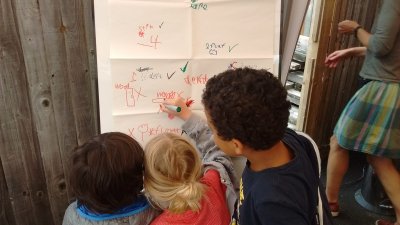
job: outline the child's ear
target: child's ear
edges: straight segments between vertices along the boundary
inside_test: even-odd
[[[243,149],[244,151],[243,147],[244,147],[242,143],[237,139],[232,139],[232,143],[234,147],[234,151],[236,155],[242,155],[243,153]]]

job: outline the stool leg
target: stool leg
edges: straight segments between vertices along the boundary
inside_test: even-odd
[[[343,178],[347,171],[349,166],[349,151],[343,148],[338,145],[336,137],[332,136],[330,140],[330,149],[327,167],[327,181],[326,194],[329,202],[331,203],[338,202],[340,188]]]
[[[396,167],[391,159],[379,156],[369,155],[368,160],[374,169],[386,192],[386,193],[391,201],[396,213],[396,220],[399,225],[400,223],[400,174]]]

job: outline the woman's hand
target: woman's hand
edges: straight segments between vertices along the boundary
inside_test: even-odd
[[[349,49],[345,49],[341,50],[338,50],[332,53],[326,57],[325,61],[325,65],[330,68],[335,68],[340,61],[344,58],[345,58],[349,57],[350,53]]]
[[[353,31],[360,25],[357,22],[349,20],[344,20],[338,24],[338,32],[340,33],[347,34],[355,32]]]
[[[366,47],[354,47],[352,48],[345,49],[341,50],[338,50],[332,53],[326,57],[325,61],[325,65],[329,67],[330,68],[335,68],[340,61],[349,57],[354,56],[365,56],[367,50]]]
[[[190,117],[192,113],[188,106],[187,106],[185,101],[183,98],[179,97],[178,98],[172,99],[168,99],[163,102],[160,106],[161,111],[165,112],[167,113],[178,117],[185,121]],[[171,106],[173,107],[168,107]]]

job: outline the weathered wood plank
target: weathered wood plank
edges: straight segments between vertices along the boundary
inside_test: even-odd
[[[3,167],[4,176],[7,183],[7,188],[11,203],[11,208],[14,214],[15,224],[19,225],[34,224],[52,224],[52,217],[49,205],[44,174],[41,164],[42,160],[40,155],[38,142],[31,114],[29,90],[25,68],[22,48],[19,40],[18,25],[16,20],[15,2],[8,0],[0,0],[1,13],[2,17],[0,32],[1,47],[0,48],[0,110],[1,114],[0,119],[0,156]]]
[[[64,178],[63,162],[59,151],[60,147],[59,143],[58,132],[63,132],[63,127],[65,123],[65,118],[59,117],[59,126],[57,126],[55,110],[57,106],[68,108],[65,104],[57,102],[55,107],[52,94],[58,101],[65,92],[58,92],[58,89],[52,89],[51,84],[51,79],[54,72],[63,70],[62,52],[58,52],[57,44],[62,44],[62,42],[54,44],[54,39],[50,38],[53,35],[57,35],[50,25],[51,19],[57,18],[57,11],[56,1],[49,1],[23,0],[21,1],[16,1],[16,16],[18,19],[19,32],[21,36],[21,43],[24,54],[26,68],[28,76],[29,89],[32,111],[32,117],[34,121],[38,139],[38,143],[42,159],[42,165],[46,176],[47,192],[49,198],[51,211],[53,216],[53,220],[48,220],[46,224],[61,224],[61,222],[68,200]],[[58,59],[60,59],[59,63],[53,61]]]
[[[1,140],[0,141],[0,224],[9,225],[14,225],[16,224],[15,220],[11,206],[10,198],[7,187],[4,173],[3,169],[1,149],[5,146],[1,143],[5,143],[4,136],[0,135]],[[8,38],[13,35],[4,36],[12,29],[11,23],[12,25],[13,23],[7,19],[0,22],[0,83],[0,99],[4,99],[4,95],[2,90],[4,90],[5,86],[2,78],[3,70],[6,66],[2,66],[5,62],[7,51],[5,47],[9,42]],[[10,8],[10,5],[6,6],[10,2],[0,1],[0,15],[8,15],[6,11]],[[0,118],[0,125],[4,119]],[[5,100],[1,100],[0,103],[4,101]]]
[[[59,210],[56,211],[55,220],[59,222],[63,216],[63,211],[68,203],[68,199],[73,197],[67,187],[67,181],[69,177],[68,168],[70,152],[77,144],[72,105],[72,101],[69,92],[68,81],[66,52],[64,43],[63,30],[58,1],[48,1],[44,0],[39,2],[41,15],[41,24],[43,28],[43,37],[45,45],[46,60],[48,69],[48,76],[51,94],[51,100],[54,113],[55,123],[58,142],[58,149],[53,149],[53,154],[60,154],[60,159],[62,168],[54,172],[49,171],[47,178],[48,182],[53,190],[48,192],[54,194],[51,204],[56,206]]]
[[[4,176],[3,167],[3,166],[0,158],[0,224],[5,225],[15,225],[16,223],[12,209],[9,195],[8,190],[6,184],[6,180]]]
[[[75,123],[77,134],[78,143],[82,143],[98,132],[96,124],[98,124],[97,109],[97,104],[93,102],[95,98],[92,95],[96,93],[90,91],[93,87],[93,82],[89,72],[89,61],[88,56],[94,53],[88,52],[87,41],[91,41],[93,46],[93,40],[86,40],[85,30],[84,15],[85,10],[81,1],[77,0],[72,1],[61,1],[61,12],[63,24],[65,28],[64,36],[67,53],[69,86],[74,110]]]
[[[0,23],[0,132],[0,199],[0,224],[10,225],[31,224],[60,224],[69,200],[74,196],[68,191],[67,179],[70,153],[74,147],[99,131],[97,91],[97,78],[95,48],[93,9],[93,1],[76,1],[72,2],[44,0],[0,0],[0,11],[3,19]]]
[[[94,0],[88,1],[82,1],[83,9],[83,17],[85,32],[85,37],[87,49],[86,50],[88,54],[88,60],[89,72],[91,80],[92,107],[94,109],[93,114],[94,128],[95,134],[94,135],[100,133],[100,119],[98,107],[99,106],[98,97],[98,87],[97,64],[96,49],[95,34],[94,11]]]

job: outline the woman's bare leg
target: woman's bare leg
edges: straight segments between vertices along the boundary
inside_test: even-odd
[[[382,184],[395,210],[397,224],[400,224],[400,174],[394,164],[393,160],[383,157],[378,156],[368,155],[368,160],[371,165],[374,169],[374,170]]]
[[[338,145],[336,137],[332,136],[330,140],[330,149],[327,167],[327,175],[326,192],[327,198],[329,203],[334,203],[338,202],[339,196],[339,192],[340,188],[343,178],[347,171],[349,166],[349,151],[343,148]]]

